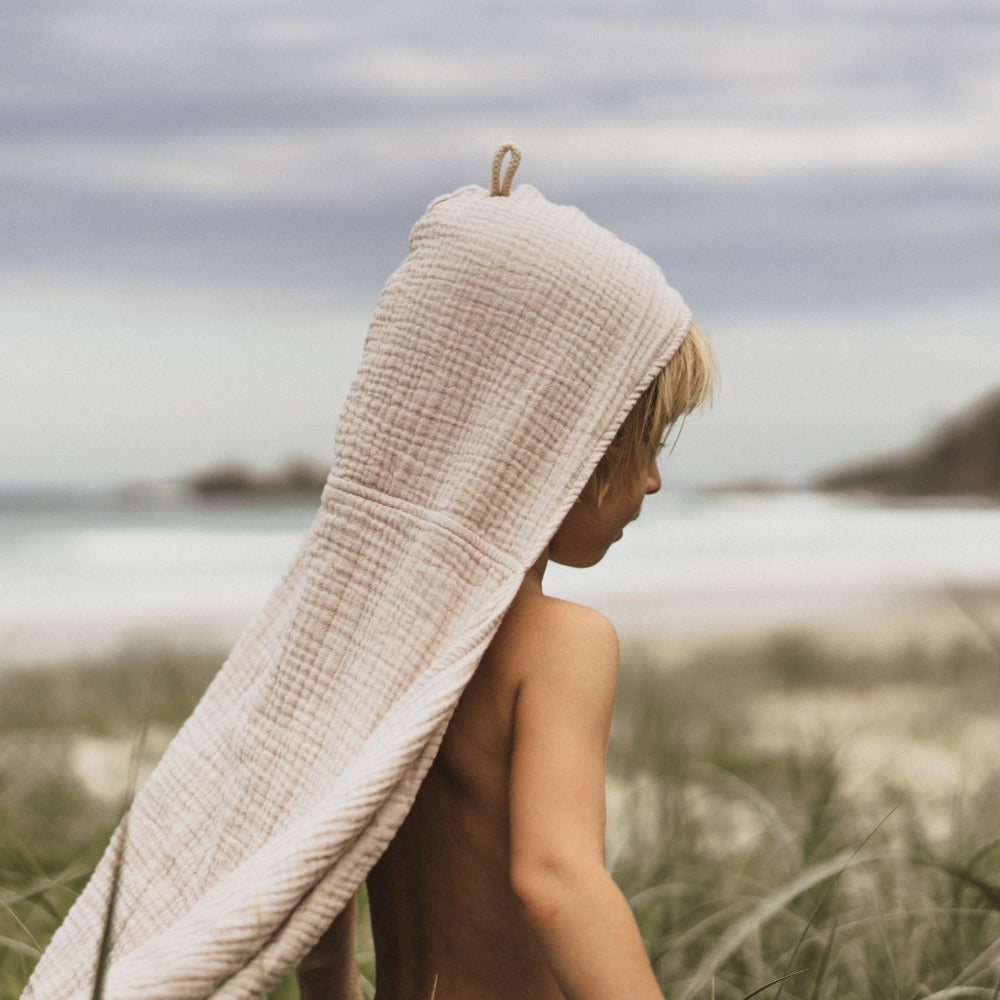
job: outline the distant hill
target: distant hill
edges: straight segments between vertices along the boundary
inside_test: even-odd
[[[260,472],[240,462],[223,463],[190,475],[182,479],[182,486],[199,498],[205,500],[297,500],[314,499],[318,501],[327,477],[328,467],[307,459],[292,459],[275,472]]]
[[[872,492],[892,496],[979,496],[1000,500],[1000,390],[997,390],[968,409],[947,420],[937,429],[912,447],[898,454],[869,460],[820,476],[813,485],[822,490]]]

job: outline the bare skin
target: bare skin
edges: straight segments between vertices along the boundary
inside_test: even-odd
[[[315,947],[299,966],[297,973],[301,997],[305,1000],[313,998],[335,998],[339,1000],[362,1000],[356,957],[356,908],[353,900],[332,923]]]
[[[455,712],[438,755],[405,822],[367,880],[378,968],[377,1000],[605,1000],[613,996],[662,1000],[631,911],[604,867],[604,765],[618,673],[618,645],[613,626],[597,611],[543,594],[542,579],[548,558],[580,567],[597,562],[639,512],[644,492],[622,487],[598,507],[586,490],[524,581]],[[313,978],[304,997],[357,997],[356,985],[343,982],[343,960],[333,960],[325,984],[341,992],[320,992],[322,976]],[[661,484],[655,463],[650,463],[644,493],[655,492]],[[309,959],[322,966],[323,942]]]

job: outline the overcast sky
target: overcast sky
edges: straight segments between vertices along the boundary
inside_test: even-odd
[[[330,460],[334,426],[380,286],[405,255],[408,229],[435,195],[467,183],[487,183],[492,150],[510,138],[524,151],[518,181],[534,184],[553,201],[572,203],[655,257],[714,339],[724,370],[724,390],[712,413],[689,423],[666,472],[667,481],[691,485],[763,476],[798,479],[838,463],[902,445],[1000,382],[1000,12],[996,0],[748,0],[742,3],[512,0],[495,4],[322,0],[7,0],[0,22],[0,483],[102,483],[171,476],[231,457],[267,466],[299,453]]]

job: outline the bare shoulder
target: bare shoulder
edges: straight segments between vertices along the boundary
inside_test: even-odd
[[[514,600],[458,704],[438,756],[438,765],[461,777],[466,788],[483,787],[494,780],[472,766],[475,761],[506,759],[515,733],[540,732],[560,715],[594,719],[591,729],[600,745],[613,706],[618,676],[618,639],[612,623],[595,609],[522,589]]]
[[[586,606],[545,595],[534,594],[520,597],[512,606],[497,637],[496,654],[505,670],[518,685],[525,677],[569,673],[580,683],[589,673],[595,673],[616,682],[619,652],[617,632],[609,619],[598,611]]]
[[[599,658],[605,658],[612,653],[617,660],[618,650],[618,639],[616,631],[610,620],[600,612],[590,607],[553,597],[545,596],[535,603],[533,610],[534,639],[547,657],[559,656],[560,652],[571,651],[578,656],[582,649],[588,649]]]

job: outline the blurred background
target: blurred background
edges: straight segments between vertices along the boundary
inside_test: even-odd
[[[992,713],[1000,580],[1000,15],[994,0],[829,0],[653,3],[606,0],[488,4],[245,0],[36,0],[6,4],[0,18],[0,526],[0,771],[21,774],[25,758],[52,760],[45,787],[11,780],[0,791],[0,817],[10,835],[35,844],[67,803],[114,802],[124,780],[123,753],[144,710],[161,721],[147,752],[154,757],[277,578],[309,524],[332,448],[335,424],[381,284],[405,255],[409,228],[434,196],[467,183],[487,184],[493,149],[510,139],[524,152],[517,180],[582,210],[656,258],[716,344],[724,381],[714,409],[691,418],[663,468],[665,487],[602,565],[584,573],[551,567],[550,591],[600,606],[618,623],[628,661],[676,678],[695,668],[720,680],[709,700],[729,703],[735,676],[754,686],[742,703],[756,708],[737,759],[752,759],[760,719],[798,749],[830,737],[843,754],[845,783],[887,768],[877,787],[915,780],[943,801],[988,779],[977,768],[1000,748]],[[57,868],[86,857],[97,828],[80,819],[78,839],[46,849]],[[158,714],[148,677],[170,677],[176,699]],[[977,699],[941,709],[972,674]],[[838,685],[838,696],[794,701],[813,684]],[[898,734],[878,751],[851,739]]]
[[[8,6],[3,14],[0,116],[0,336],[0,501],[3,505],[0,629],[9,649],[66,642],[175,614],[210,624],[230,613],[226,640],[260,601],[305,527],[332,450],[333,431],[379,288],[405,254],[409,228],[433,196],[467,183],[488,183],[489,158],[501,140],[516,139],[525,154],[518,180],[582,209],[656,258],[715,340],[725,381],[713,412],[691,419],[664,470],[668,493],[609,568],[569,586],[607,592],[638,558],[653,601],[670,585],[669,625],[685,629],[689,615],[725,624],[795,610],[811,581],[840,608],[855,588],[991,580],[998,553],[993,513],[877,513],[774,490],[802,490],[861,461],[911,448],[1000,384],[1000,60],[1000,16],[992,2],[895,0],[663,4],[585,3],[417,4],[121,2],[38,2]],[[954,468],[940,461],[894,493],[997,495],[1000,465],[995,409]],[[174,508],[190,498],[263,501],[230,517],[215,504]],[[770,611],[738,581],[758,589],[778,582],[784,592]]]

